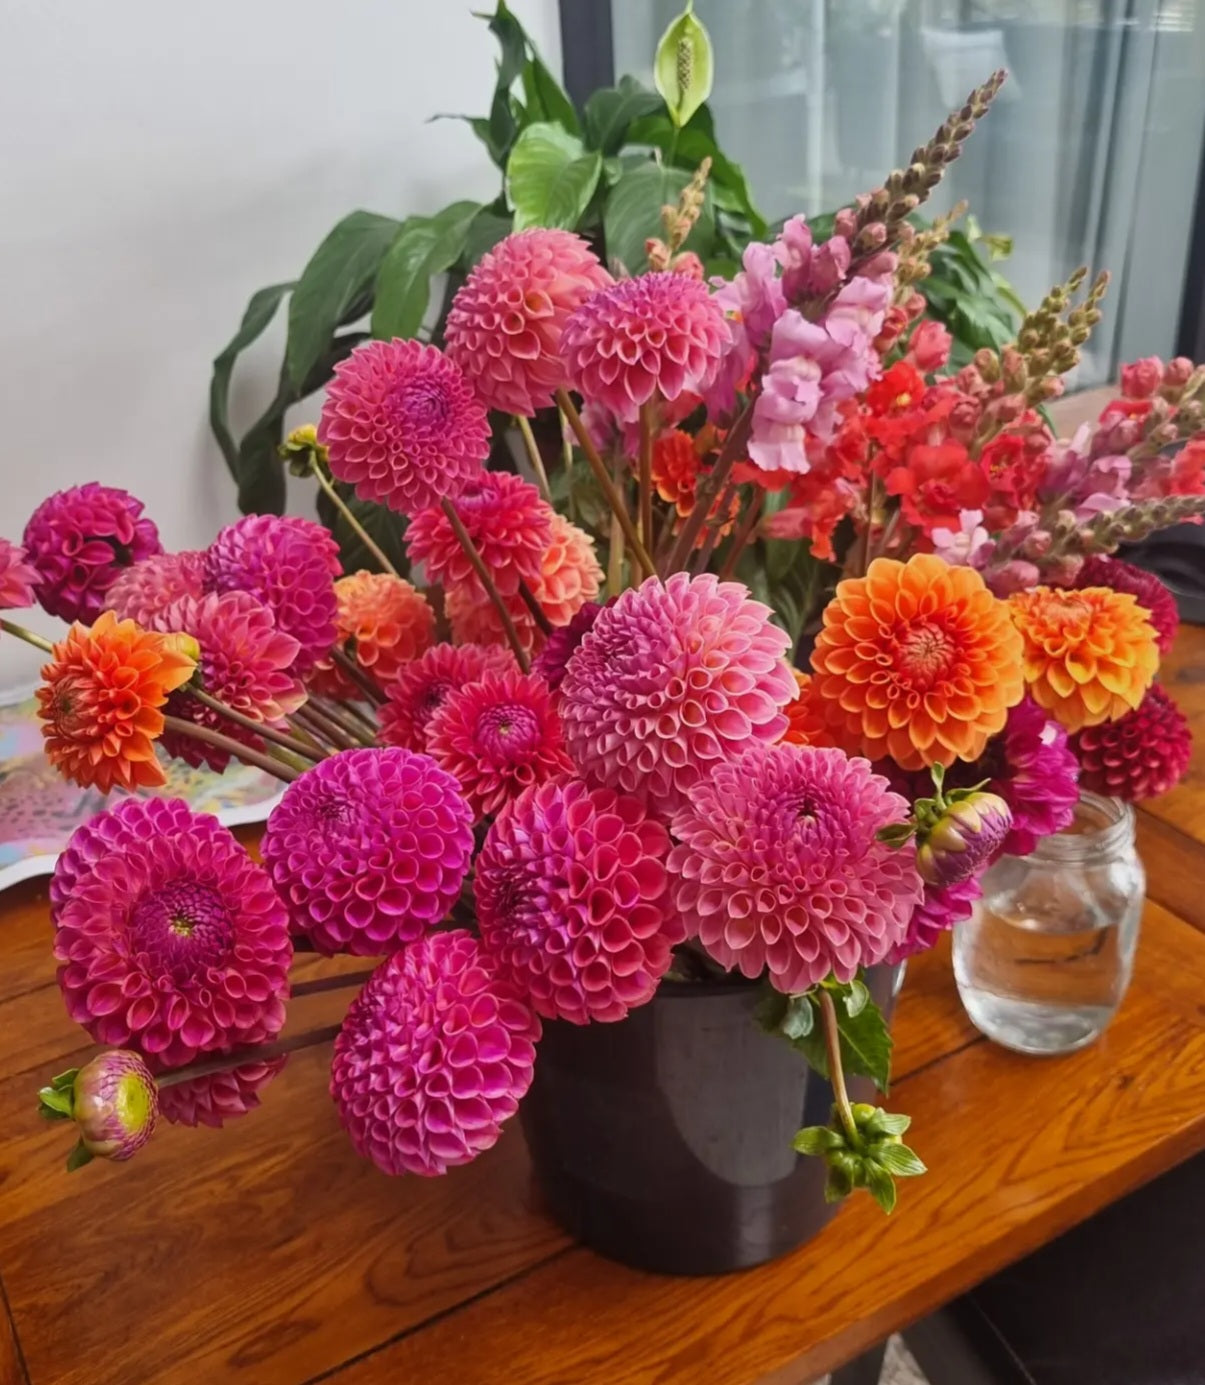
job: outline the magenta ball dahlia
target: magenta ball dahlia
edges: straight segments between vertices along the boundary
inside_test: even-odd
[[[767,968],[772,985],[784,993],[802,992],[831,974],[849,982],[860,968],[878,963],[902,941],[923,888],[911,846],[893,848],[877,840],[880,829],[905,820],[909,804],[861,759],[851,759],[839,750],[782,744],[754,747],[734,761],[717,766],[691,793],[671,825],[677,844],[668,859],[675,904],[708,953],[726,967],[756,978]]]
[[[1182,711],[1160,684],[1153,684],[1137,709],[1112,722],[1082,729],[1072,740],[1071,746],[1080,763],[1081,782],[1087,790],[1137,803],[1164,794],[1176,786],[1188,770],[1192,752],[1191,729]]]
[[[283,1025],[292,952],[287,914],[266,873],[215,818],[169,803],[169,813],[156,810],[156,800],[134,800],[109,811],[122,816],[116,827],[95,818],[67,846],[69,882],[59,878],[55,954],[59,961],[58,978],[68,1012],[100,1044],[138,1049],[157,1071],[187,1064],[200,1055],[272,1039]]]
[[[1114,557],[1097,555],[1085,560],[1079,570],[1074,583],[1075,588],[1104,587],[1133,595],[1139,605],[1149,612],[1150,621],[1156,631],[1156,641],[1160,652],[1165,654],[1170,650],[1179,626],[1179,611],[1174,597],[1165,584],[1155,575]]]
[[[453,501],[459,518],[481,556],[499,591],[507,596],[518,592],[521,580],[533,586],[540,577],[543,558],[551,543],[553,511],[534,486],[511,473],[490,471],[468,484]],[[468,589],[483,597],[485,593],[446,514],[438,507],[416,513],[407,529],[406,542],[412,563],[422,563],[429,583]]]
[[[684,392],[702,393],[714,378],[731,334],[722,309],[703,282],[669,271],[661,271],[621,280],[591,296],[566,322],[560,349],[572,384],[586,398],[606,406],[618,418],[629,423],[638,417],[641,406],[655,396],[672,401]]]
[[[513,656],[508,648],[468,643],[459,645],[442,643],[434,646],[402,670],[397,679],[387,690],[387,700],[379,709],[380,739],[383,744],[419,751],[425,750],[427,733],[431,720],[451,691],[477,681],[488,673],[502,673],[518,669]]]
[[[259,1107],[263,1091],[285,1065],[287,1057],[281,1056],[265,1062],[251,1062],[175,1084],[161,1086],[159,1092],[159,1110],[164,1119],[172,1123],[193,1127],[199,1126],[220,1127],[227,1121]]]
[[[649,817],[640,802],[605,788],[591,789],[581,781],[565,779],[531,788],[504,810],[488,833],[476,868],[475,893],[482,943],[542,1016],[583,1024],[591,1020],[614,1021],[650,1000],[671,962],[671,948],[685,938],[685,929],[671,901],[666,862],[671,843],[664,827]]]
[[[603,606],[593,601],[586,601],[571,618],[568,624],[554,630],[547,638],[545,645],[532,661],[531,670],[543,677],[552,691],[558,690],[563,680],[570,659],[594,624]]]
[[[26,557],[40,576],[35,593],[40,604],[50,615],[90,625],[106,607],[106,592],[123,570],[162,550],[156,525],[143,515],[143,504],[123,489],[91,482],[56,493],[41,503],[28,522],[23,538]]]
[[[327,448],[332,475],[352,485],[361,498],[380,502],[409,517],[457,494],[480,473],[489,449],[489,430],[486,412],[460,368],[437,348],[412,340],[366,341],[335,368],[322,413],[317,436]]]
[[[569,316],[594,292],[613,281],[584,240],[565,229],[529,228],[507,236],[481,258],[455,297],[446,322],[446,352],[472,382],[485,407],[528,417],[551,404],[553,393],[567,382],[560,354],[561,333]]]
[[[181,600],[161,614],[153,628],[168,631],[182,631],[194,637],[199,644],[201,685],[205,692],[257,722],[277,727],[306,700],[306,690],[293,671],[299,647],[298,640],[278,630],[271,612],[258,599],[245,592],[234,591]],[[247,729],[216,712],[191,695],[187,685],[170,696],[166,710],[171,715],[214,730],[255,749],[265,749],[262,740]],[[230,752],[170,729],[161,737],[165,751],[196,768],[207,767],[220,774],[230,762]]]
[[[324,526],[301,518],[251,514],[220,530],[204,557],[204,588],[206,592],[244,591],[256,597],[271,613],[279,630],[299,642],[292,670],[303,680],[329,652],[337,636],[337,600],[333,581],[340,571],[337,546]]]
[[[552,706],[550,691],[540,676],[515,672],[485,675],[481,680],[451,691],[431,720],[427,735],[427,753],[456,779],[478,818],[493,816],[528,787],[573,771],[573,765],[565,750],[560,722]]]
[[[772,620],[768,607],[750,599],[744,585],[719,581],[714,575],[677,573],[664,582],[654,577],[603,609],[569,662],[559,694],[567,748],[585,779],[637,797],[660,813],[671,814],[715,764],[735,757],[752,742],[776,740],[788,724],[782,710],[796,695],[796,682],[784,658],[791,640]]]
[[[398,748],[346,750],[323,760],[291,784],[270,816],[261,846],[264,861],[290,909],[295,929],[306,935],[319,952],[377,956],[418,938],[442,920],[459,895],[473,851],[472,812],[455,778],[425,755]]]
[[[905,935],[889,952],[884,960],[890,965],[896,965],[932,948],[942,934],[970,917],[975,904],[982,896],[982,874],[972,876],[949,887],[941,887],[925,884],[923,896],[910,917]]]
[[[355,1149],[388,1174],[438,1175],[471,1160],[498,1141],[502,1123],[513,1114],[531,1082],[540,1021],[518,988],[503,978],[479,941],[465,930],[451,930],[426,937],[384,961],[353,1001],[334,1044],[329,1090]]]
[[[131,619],[144,629],[159,629],[157,622],[167,609],[183,598],[198,598],[203,595],[204,551],[184,551],[177,553],[164,553],[151,556],[123,571],[108,590],[106,604],[122,619]]]
[[[33,605],[36,600],[36,587],[39,581],[39,574],[27,560],[24,549],[4,539],[0,539],[0,610],[25,608]]]

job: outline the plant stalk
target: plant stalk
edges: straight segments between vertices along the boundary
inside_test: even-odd
[[[383,551],[360,522],[339,494],[337,488],[325,474],[315,457],[311,453],[311,471],[321,488],[338,510],[353,531],[376,560],[383,572],[400,578],[400,575]]]
[[[741,555],[753,537],[764,501],[764,493],[759,487],[750,502],[735,534],[719,575],[723,581],[730,578],[734,572]]]
[[[374,705],[382,705],[387,699],[385,694],[354,660],[337,644],[331,648],[330,655],[332,660],[360,689],[368,701]]]
[[[837,1110],[848,1140],[852,1147],[857,1148],[859,1137],[846,1087],[840,1051],[840,1036],[834,1004],[831,995],[822,986],[819,990],[819,1003],[831,1084],[833,1088]]]
[[[514,420],[522,436],[527,454],[536,478],[537,485],[544,499],[550,504],[552,503],[552,492],[542,456],[528,418],[522,415],[515,415]]]
[[[519,593],[541,632],[546,636],[551,634],[554,627],[540,603],[526,582],[520,579],[519,584]]]
[[[529,672],[529,662],[512,617],[486,565],[450,499],[445,496],[440,503],[459,542],[500,619],[508,642],[523,673]]]
[[[315,750],[313,746],[252,718],[230,707],[199,687],[187,685],[183,690],[204,705],[240,727],[251,731],[261,738],[306,760],[315,761],[326,758],[325,752]]]
[[[302,771],[293,768],[270,756],[259,752],[230,737],[206,727],[200,726],[186,719],[168,715],[164,719],[164,728],[200,741],[225,751],[242,762],[261,769],[286,783],[290,783],[299,778]]]
[[[314,705],[307,703],[295,712],[294,716],[301,724],[332,745],[335,751],[363,748],[365,743],[360,739],[352,737]]]
[[[52,643],[34,632],[14,622],[0,618],[0,629],[17,637],[45,653],[52,653],[54,647]]]
[[[667,576],[685,568],[701,529],[711,511],[713,502],[727,484],[733,467],[745,449],[751,429],[753,404],[750,400],[729,431],[716,463],[705,485],[701,485],[696,492],[695,503],[668,557],[663,574]]]
[[[330,1025],[267,1044],[251,1046],[191,1064],[155,1077],[160,1089],[228,1070],[245,1064],[266,1062],[302,1049],[332,1041],[340,1033],[341,1025]]]
[[[651,553],[654,547],[652,494],[652,460],[656,404],[651,400],[641,406],[639,420],[639,503],[641,534],[646,549]]]

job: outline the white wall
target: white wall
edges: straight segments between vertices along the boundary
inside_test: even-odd
[[[221,0],[188,4],[158,0],[0,0],[0,534],[17,540],[35,504],[54,490],[93,478],[126,487],[145,501],[169,548],[201,546],[236,512],[233,487],[206,423],[209,362],[236,328],[247,298],[257,287],[294,276],[332,223],[357,206],[395,215],[433,211],[455,198],[495,196],[498,174],[462,122],[424,123],[436,111],[485,113],[492,93],[496,42],[470,11],[492,9],[492,0]],[[270,395],[283,338],[278,326],[236,381],[235,418],[244,424]],[[509,0],[555,72],[561,65],[556,0]],[[0,688],[34,677],[38,658],[5,636],[0,641]],[[29,623],[51,634],[57,623],[36,617]]]

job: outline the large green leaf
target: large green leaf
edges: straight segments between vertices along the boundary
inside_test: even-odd
[[[604,210],[604,234],[608,259],[620,261],[631,273],[640,273],[647,269],[646,240],[663,234],[661,210],[664,205],[676,203],[691,175],[684,170],[666,167],[651,159],[625,173],[612,189]],[[699,218],[685,245],[704,258],[709,254],[715,231],[714,204],[708,194]]]
[[[490,154],[498,166],[504,168],[511,148],[520,129],[510,91],[523,69],[528,43],[524,28],[502,0],[498,0],[497,7],[487,26],[498,41],[501,49],[498,65],[496,83],[488,121]]]
[[[645,87],[634,77],[625,74],[620,80],[618,86],[596,90],[587,100],[584,110],[585,139],[589,147],[598,149],[605,155],[616,155],[622,147],[633,123],[656,112],[664,112],[664,103],[659,94]]]
[[[238,447],[229,425],[229,394],[232,375],[238,356],[260,336],[274,317],[283,297],[296,286],[290,281],[259,290],[250,299],[239,328],[233,338],[214,359],[210,391],[210,422],[212,430],[234,479],[238,481]]]
[[[541,122],[527,127],[516,141],[507,164],[507,193],[515,214],[515,230],[536,225],[574,229],[589,203],[602,171],[602,156],[596,151],[586,151],[580,139],[553,122]]]
[[[467,232],[462,253],[462,263],[466,268],[471,267],[488,251],[513,230],[513,218],[509,215],[502,215],[491,207],[481,208],[472,221]]]
[[[401,226],[392,218],[361,210],[352,213],[337,224],[313,254],[296,286],[290,302],[285,364],[288,380],[295,386],[300,386],[328,348],[337,327],[350,306],[370,288],[385,257]]]
[[[481,209],[477,202],[463,201],[453,204],[432,217],[412,217],[407,219],[381,264],[377,277],[371,324],[372,334],[378,338],[411,337],[420,329],[428,307],[431,277],[446,270],[460,258],[470,226]]]
[[[541,59],[533,46],[530,58],[523,67],[523,80],[528,116],[532,121],[551,121],[559,124],[569,133],[580,134],[580,126],[576,110],[568,96]]]

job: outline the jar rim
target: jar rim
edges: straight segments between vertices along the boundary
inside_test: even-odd
[[[1080,862],[1092,857],[1128,848],[1134,842],[1135,816],[1131,804],[1119,799],[1081,790],[1076,807],[1075,831],[1065,830],[1041,839],[1033,853],[1036,858],[1049,861]]]

